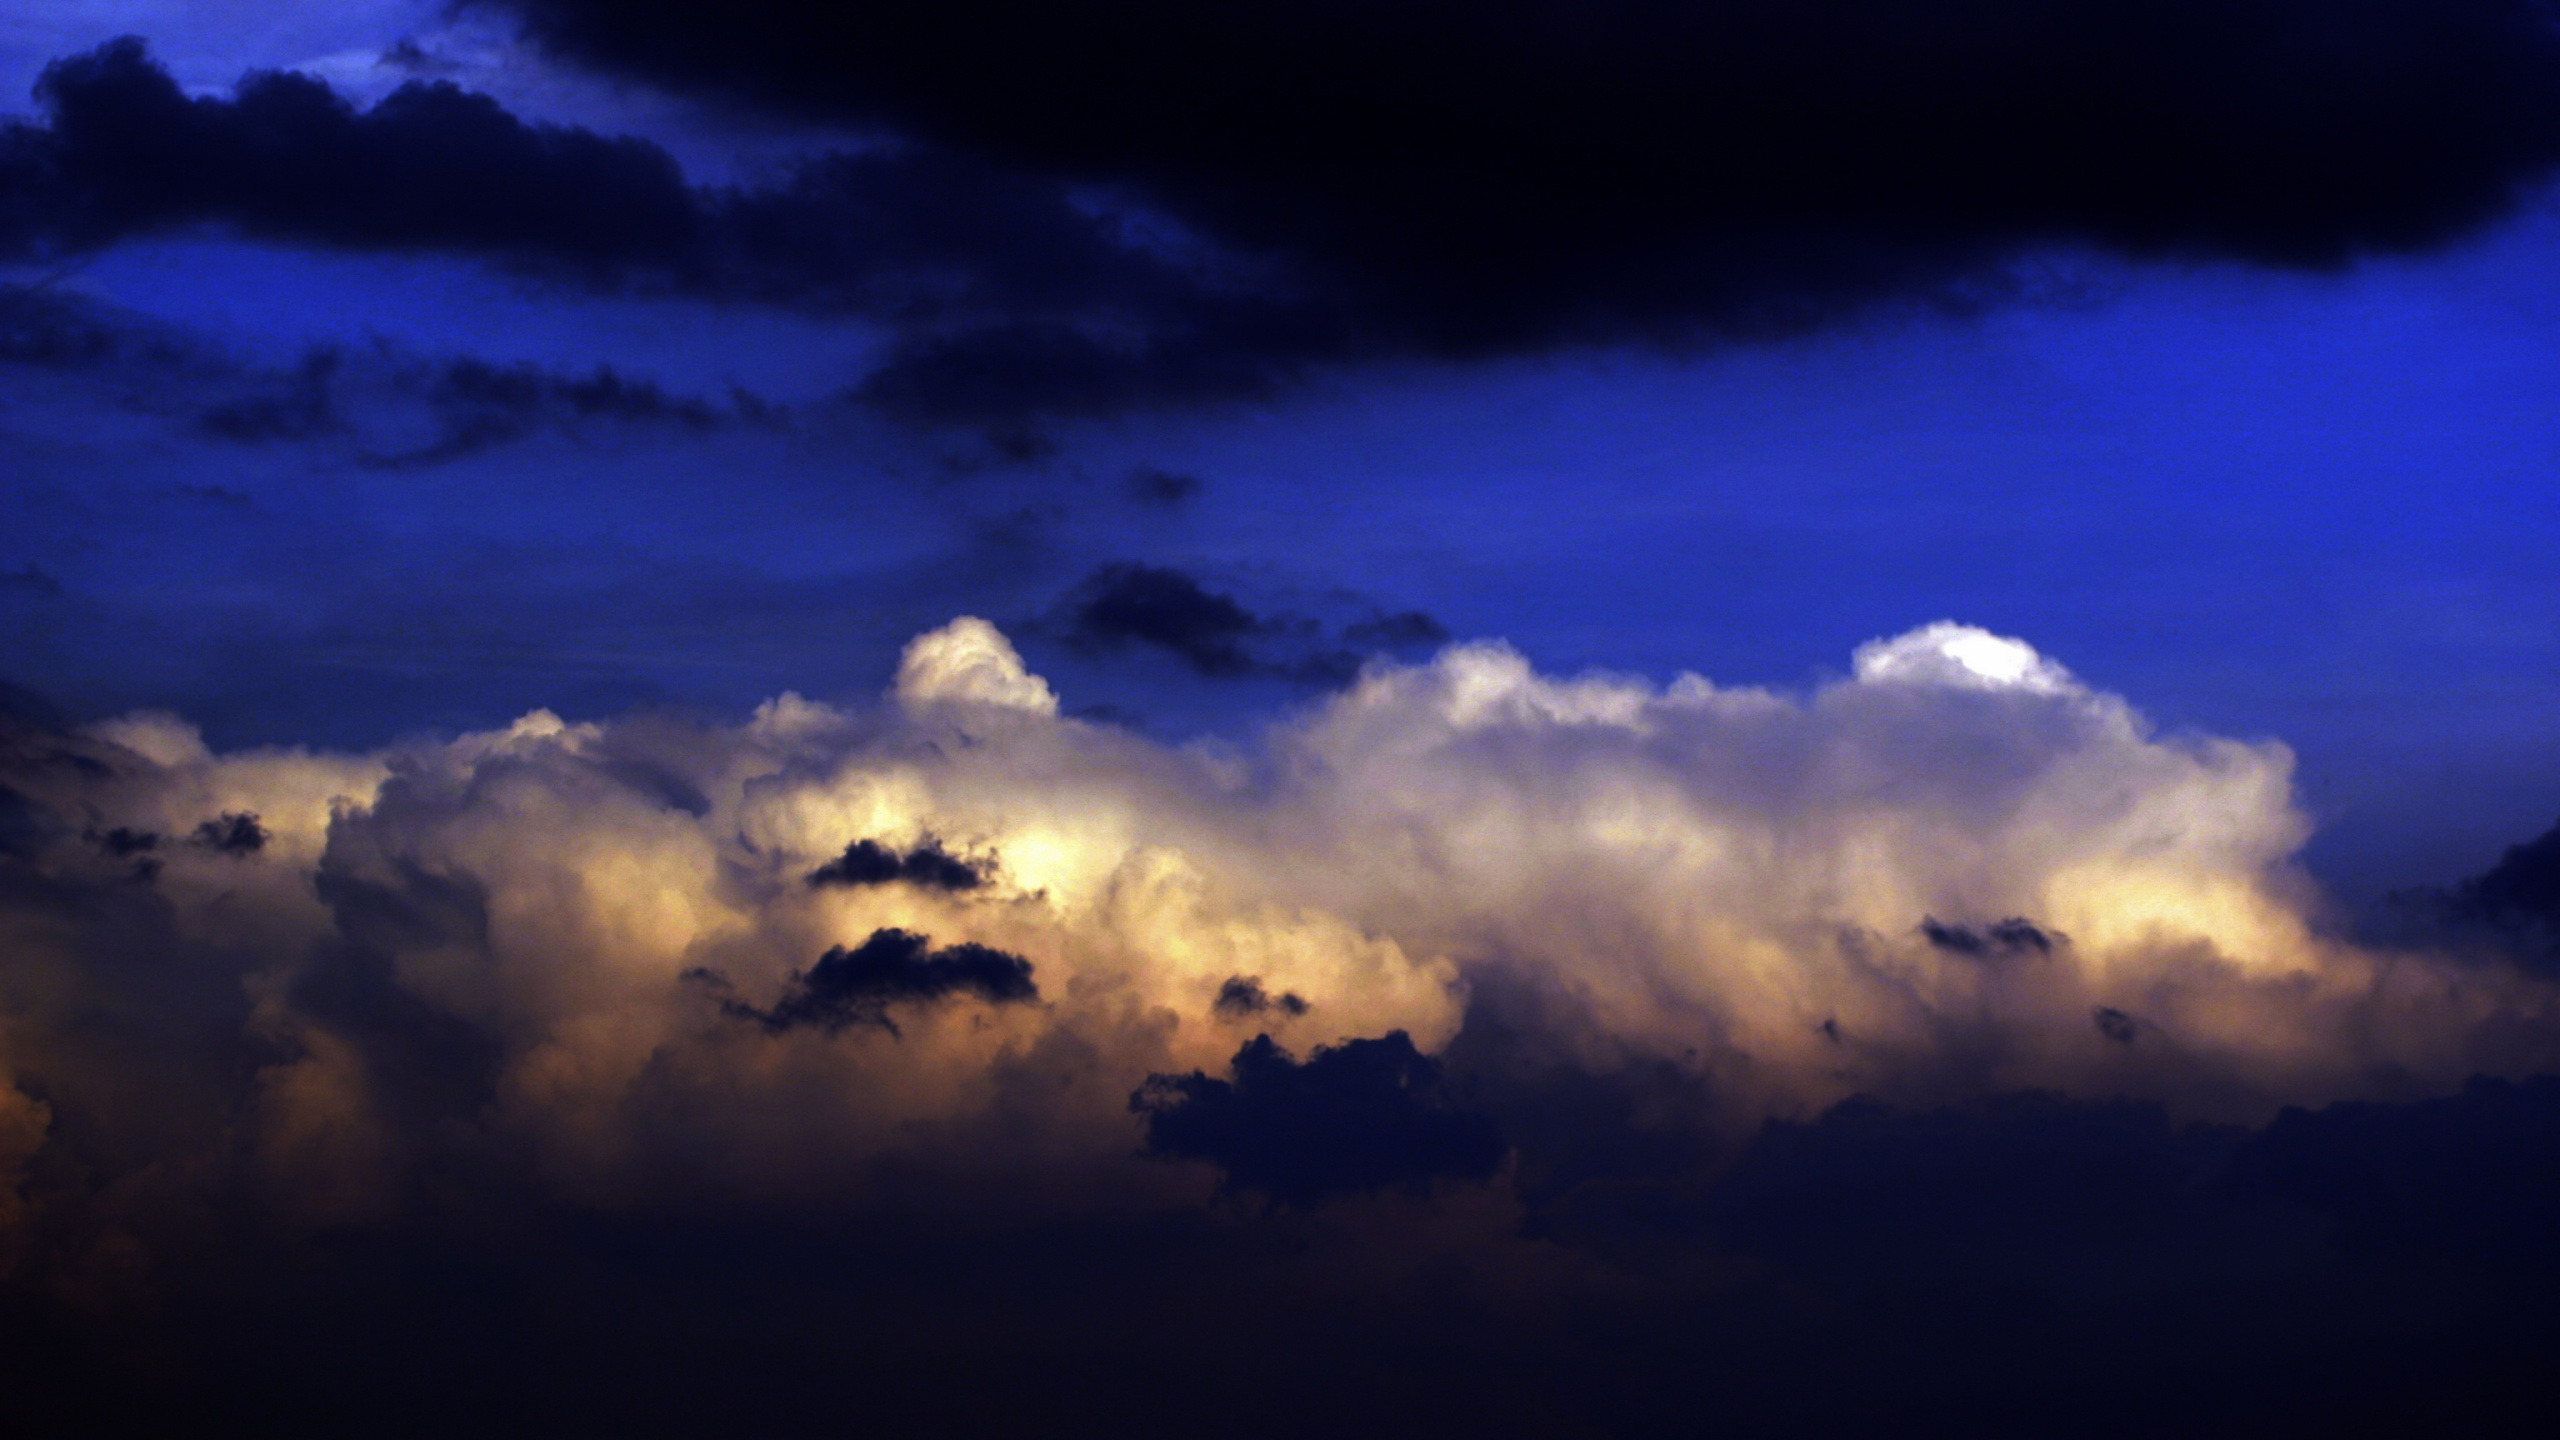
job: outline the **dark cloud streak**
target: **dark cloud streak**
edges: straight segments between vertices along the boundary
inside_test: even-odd
[[[1447,640],[1447,630],[1425,613],[1408,611],[1350,623],[1329,639],[1318,621],[1296,615],[1255,613],[1232,596],[1211,590],[1183,570],[1134,562],[1113,562],[1095,569],[1066,596],[1052,625],[1070,647],[1090,655],[1143,647],[1170,655],[1201,677],[1223,680],[1268,677],[1308,684],[1338,685],[1357,675],[1363,652],[1417,648]]]

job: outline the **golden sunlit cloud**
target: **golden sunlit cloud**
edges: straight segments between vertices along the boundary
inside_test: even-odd
[[[2550,989],[2495,965],[2361,949],[2330,934],[2294,857],[2307,834],[2281,744],[2158,734],[2131,708],[2018,641],[1944,622],[1860,648],[1849,675],[1800,694],[1598,675],[1547,677],[1502,643],[1457,644],[1424,665],[1373,664],[1349,689],[1272,729],[1255,750],[1167,745],[1071,717],[993,625],[965,617],[910,644],[885,707],[844,709],[785,694],[736,727],[528,716],[505,729],[353,756],[274,750],[213,754],[182,720],[143,714],[96,726],[19,784],[60,823],[38,855],[49,884],[113,903],[12,901],[1,919],[17,952],[0,1075],[42,1074],[49,1097],[81,1084],[97,1013],[179,1006],[185,1024],[234,1025],[261,1056],[240,1122],[266,1182],[312,1215],[357,1218],[395,1202],[408,1170],[458,1123],[563,1192],[603,1202],[675,1188],[827,1191],[891,1154],[1072,1169],[1127,1159],[1130,1095],[1150,1074],[1213,1071],[1261,1032],[1297,1052],[1402,1030],[1427,1054],[1460,1033],[1473,989],[1499,983],[1535,995],[1559,1044],[1666,1059],[1710,1081],[1736,1122],[1807,1113],[1857,1091],[1924,1100],[2018,1086],[2157,1097],[2193,1114],[2262,1119],[2275,1105],[2431,1085],[2539,1061]],[[15,1088],[0,1096],[0,1179],[21,1172],[42,1141],[50,1103]],[[133,948],[175,945],[193,1000],[134,999]],[[935,855],[949,884],[906,878],[896,856]],[[890,868],[822,870],[866,841]]]

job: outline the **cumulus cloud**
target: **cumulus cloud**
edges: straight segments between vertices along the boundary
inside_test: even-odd
[[[392,1156],[404,1142],[382,1062],[315,997],[367,976],[431,1028],[469,1035],[479,1109],[465,1117],[608,1177],[666,1138],[651,1107],[774,1102],[828,1074],[873,1076],[798,1120],[857,1152],[896,1125],[965,1125],[997,1103],[996,1077],[1073,1041],[1106,1101],[1145,1080],[1230,1064],[1235,1019],[1283,1022],[1294,1046],[1338,1047],[1400,1030],[1426,1055],[1458,1033],[1471,982],[1504,975],[1543,988],[1546,1023],[1580,1043],[1682,1058],[1738,1117],[1806,1111],[1860,1090],[1919,1098],[2025,1085],[2144,1093],[2219,1114],[2431,1082],[2531,1060],[2548,994],[2507,972],[2457,971],[2330,938],[2290,857],[2306,835],[2280,745],[2155,735],[2134,711],[2016,641],[1944,624],[1861,648],[1851,676],[1797,697],[1706,682],[1546,677],[1502,644],[1455,645],[1427,664],[1378,667],[1244,756],[1175,748],[1071,719],[994,626],[962,618],[909,646],[886,710],[843,709],[785,696],[739,727],[676,731],[531,716],[507,730],[360,757],[209,753],[181,721],[138,715],[91,731],[108,773],[59,772],[44,803],[87,840],[41,852],[60,867],[138,858],[172,925],[235,946],[264,1035],[293,1054],[261,1072],[263,1134],[384,1133],[310,1154]],[[740,1137],[742,1175],[798,1162]],[[897,1045],[873,1043],[891,1003],[910,1002]],[[1061,1099],[1058,1126],[1111,1132]],[[937,836],[1004,864],[965,864]]]
[[[13,717],[0,760],[0,1232],[44,1287],[103,1305],[264,1265],[219,1225],[396,1247],[441,1234],[719,1233],[787,1222],[814,1247],[1094,1226],[1138,1274],[1253,1264],[1259,1239],[1197,1237],[1190,1224],[1312,1225],[1358,1289],[1430,1252],[1521,1295],[1613,1294],[1612,1265],[1683,1276],[1723,1252],[1856,1288],[1823,1258],[1874,1246],[1905,1261],[2027,1241],[1961,1212],[1987,1184],[2090,1253],[2243,1222],[2181,1210],[2251,1155],[2226,1204],[2336,1210],[2343,1177],[2455,1125],[2545,1126],[2544,1087],[2433,1104],[2476,1072],[2526,1074],[2560,1060],[2553,987],[2507,961],[2349,944],[2291,863],[2306,831],[2281,745],[2165,734],[2021,642],[1941,624],[1862,648],[1849,674],[1800,692],[1542,673],[1501,643],[1456,644],[1424,664],[1380,665],[1247,748],[1167,745],[1069,716],[995,626],[964,617],[913,641],[882,704],[829,705],[786,694],[737,723],[554,717],[361,755],[213,750],[180,718],[142,713],[71,732]],[[1017,1300],[1081,1293],[1035,1245]],[[1199,1206],[1221,1191],[1278,1202],[1259,1219]],[[2283,1105],[2367,1104],[2261,1131]],[[932,857],[991,856],[956,886]],[[524,1264],[618,1267],[540,1248]],[[1845,1183],[1876,1203],[1807,1208]]]

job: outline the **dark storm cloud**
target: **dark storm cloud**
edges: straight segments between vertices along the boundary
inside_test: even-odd
[[[1371,327],[1452,353],[1586,336],[1789,329],[1881,295],[1930,292],[2028,244],[2081,241],[2140,255],[2217,255],[2292,266],[2428,245],[2497,213],[2560,154],[2560,43],[2541,0],[1960,0],[1923,6],[1870,0],[1498,4],[1128,0],[1070,6],[851,4],[817,10],[786,0],[485,0],[559,55],[682,90],[792,114],[889,127],[1029,171],[1126,184],[1241,250],[1290,257],[1341,290]]]
[[[1222,1168],[1227,1186],[1303,1207],[1330,1196],[1396,1187],[1426,1188],[1435,1180],[1485,1180],[1497,1172],[1507,1147],[1491,1118],[1461,1106],[1446,1092],[1439,1063],[1417,1051],[1404,1031],[1318,1049],[1302,1064],[1265,1034],[1239,1049],[1224,1080],[1203,1074],[1153,1075],[1131,1099],[1132,1109],[1145,1117],[1147,1152],[1164,1158],[1209,1160]]]
[[[526,125],[488,99],[442,83],[407,85],[361,113],[319,80],[288,73],[252,74],[230,100],[191,100],[130,37],[48,66],[36,88],[49,124],[12,126],[0,140],[7,208],[0,211],[0,249],[26,259],[85,253],[125,238],[209,222],[229,223],[252,235],[361,248],[444,247],[501,254],[550,266],[658,263],[684,252],[700,221],[674,161],[653,145],[560,127]]]
[[[2560,50],[2542,0],[1969,1],[1923,7],[1856,0],[1801,4],[1249,4],[1208,8],[1149,0],[1069,7],[649,3],[494,0],[556,54],[679,90],[891,135],[887,149],[818,157],[764,187],[698,188],[653,144],[524,120],[445,81],[414,80],[366,111],[299,75],[252,75],[231,99],[189,99],[127,41],[56,63],[40,86],[47,119],[0,135],[0,254],[66,258],[133,236],[208,224],[298,244],[464,253],[592,287],[778,303],[876,319],[895,329],[881,360],[849,393],[898,416],[978,425],[1269,395],[1319,366],[1381,358],[1465,358],[1626,339],[1679,344],[1800,332],[1906,300],[1964,311],[2018,292],[2014,262],[2042,246],[2317,267],[2439,244],[2500,214],[2560,156]]]
[[[1212,591],[1183,570],[1134,562],[1112,562],[1093,571],[1063,600],[1055,626],[1068,645],[1091,654],[1142,646],[1169,654],[1199,675],[1223,680],[1265,676],[1317,684],[1342,684],[1358,672],[1362,654],[1387,649],[1410,649],[1446,640],[1446,629],[1421,612],[1404,612],[1351,623],[1329,638],[1316,620],[1288,614],[1259,615],[1230,595]]]
[[[807,883],[814,887],[862,887],[904,882],[926,889],[954,892],[973,890],[985,884],[990,866],[951,855],[936,838],[929,837],[905,854],[867,837],[850,843],[842,855],[808,874]]]
[[[455,252],[601,290],[767,301],[874,318],[902,328],[889,360],[859,386],[869,401],[904,414],[976,420],[1030,411],[1115,409],[1140,401],[1247,393],[1269,385],[1281,356],[1309,344],[1308,315],[1213,292],[1183,267],[1126,239],[1116,221],[1081,210],[1063,183],[1015,175],[930,147],[816,157],[762,190],[692,187],[668,153],[645,141],[526,121],[448,82],[412,81],[367,110],[298,73],[251,74],[228,99],[190,99],[134,39],[50,64],[37,88],[45,119],[0,130],[0,258],[48,264],[136,238],[213,226],[251,237],[358,250]],[[14,349],[67,354],[92,341],[58,323],[26,334],[2,331]],[[650,397],[582,383],[551,402],[626,409]],[[250,436],[272,427],[267,414],[250,409],[231,423]],[[472,397],[505,408],[504,373]]]
[[[973,995],[991,1004],[1024,1003],[1038,999],[1031,963],[1018,956],[969,942],[934,950],[929,937],[894,928],[882,928],[855,948],[832,947],[806,972],[795,977],[789,991],[770,1008],[760,1009],[735,1001],[723,1002],[726,1012],[755,1021],[774,1034],[809,1026],[833,1033],[854,1025],[874,1026],[895,1035],[901,1032],[886,1012],[892,1004],[932,1002],[959,995]]]

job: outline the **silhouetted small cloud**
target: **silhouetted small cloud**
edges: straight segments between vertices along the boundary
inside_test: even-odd
[[[1293,992],[1284,992],[1275,998],[1268,994],[1259,978],[1239,975],[1231,977],[1222,984],[1213,1005],[1213,1011],[1222,1018],[1237,1019],[1262,1014],[1275,1009],[1291,1017],[1306,1015],[1310,1008],[1308,1002]]]
[[[929,837],[905,854],[869,838],[853,841],[841,856],[811,872],[806,879],[813,887],[842,886],[872,886],[903,882],[923,888],[954,892],[976,889],[986,882],[988,863],[971,861],[949,854],[937,838]]]
[[[190,835],[190,842],[199,847],[234,856],[252,855],[263,849],[270,836],[256,814],[247,812],[225,813],[200,823]]]
[[[1371,648],[1407,646],[1446,639],[1446,630],[1420,611],[1380,616],[1348,626],[1330,640],[1318,620],[1289,614],[1259,615],[1232,596],[1211,590],[1181,569],[1118,561],[1092,571],[1062,602],[1061,634],[1069,645],[1088,654],[1144,646],[1172,655],[1201,676],[1220,679],[1271,677],[1307,684],[1338,685],[1357,676],[1362,655],[1336,647],[1345,642]]]
[[[2099,1033],[2109,1040],[2129,1046],[2134,1043],[2138,1034],[2138,1022],[2129,1014],[2113,1007],[2099,1006],[2092,1011],[2092,1020]]]
[[[928,937],[901,929],[883,927],[855,948],[832,947],[808,971],[795,975],[784,996],[768,1009],[733,1000],[723,1001],[722,1010],[778,1034],[798,1028],[816,1028],[831,1034],[861,1024],[900,1034],[887,1012],[891,1005],[905,1003],[925,1004],[967,994],[993,1004],[1025,1003],[1038,999],[1031,963],[1017,955],[969,942],[934,950]],[[705,975],[725,990],[726,979],[706,970]]]
[[[147,853],[156,849],[163,837],[155,832],[118,826],[101,833],[93,832],[89,838],[108,856],[121,859]]]
[[[1440,1066],[1400,1032],[1318,1049],[1302,1064],[1266,1035],[1247,1043],[1230,1062],[1229,1077],[1153,1074],[1131,1098],[1132,1110],[1146,1118],[1146,1152],[1159,1157],[1207,1160],[1222,1168],[1229,1191],[1257,1191],[1281,1202],[1305,1207],[1331,1195],[1403,1187],[1426,1190],[1436,1180],[1484,1180],[1497,1172],[1507,1148],[1493,1119],[1461,1107],[1446,1093]]]
[[[1088,578],[1070,603],[1068,642],[1091,651],[1138,643],[1170,652],[1203,676],[1231,677],[1249,674],[1261,667],[1245,645],[1265,632],[1265,623],[1229,596],[1208,591],[1188,574],[1168,568],[1124,562],[1104,566]]]
[[[2025,954],[2050,955],[2061,936],[2020,917],[2008,917],[1978,929],[1939,921],[1932,916],[1923,918],[1918,930],[1931,946],[1946,952],[1976,958],[1995,958]]]

